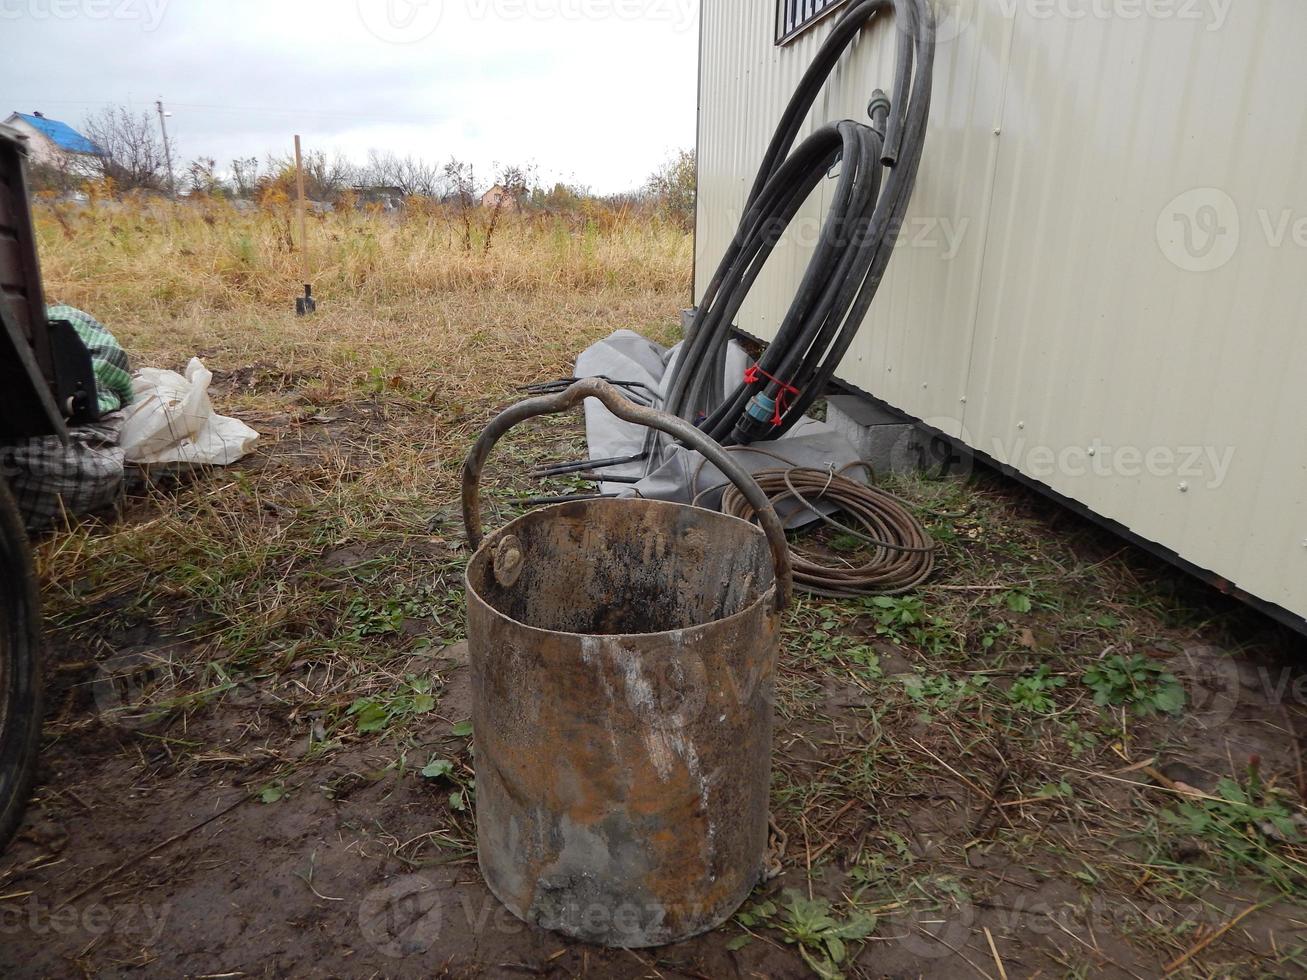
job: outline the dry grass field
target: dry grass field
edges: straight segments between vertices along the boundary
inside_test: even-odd
[[[37,542],[50,647],[46,741],[34,804],[18,842],[0,862],[0,973],[7,976],[898,977],[1280,977],[1307,973],[1307,850],[1298,637],[990,472],[962,481],[899,480],[942,546],[937,577],[914,596],[852,602],[802,600],[788,616],[779,674],[771,855],[781,869],[727,926],[680,946],[635,952],[594,949],[521,925],[496,906],[478,879],[474,847],[475,758],[463,637],[461,572],[467,558],[456,498],[457,472],[473,438],[522,383],[566,376],[579,349],[620,327],[670,342],[689,294],[692,239],[674,226],[630,215],[505,216],[491,235],[435,208],[312,215],[310,237],[317,315],[292,315],[300,275],[284,208],[238,212],[225,203],[93,203],[87,208],[41,205],[37,218],[49,298],[88,310],[118,334],[137,364],[178,368],[197,353],[215,373],[215,404],[264,434],[257,454],[229,469],[140,480],[118,514],[78,522]],[[548,420],[511,437],[493,459],[488,524],[518,513],[529,464],[574,453],[583,445],[579,417]]]

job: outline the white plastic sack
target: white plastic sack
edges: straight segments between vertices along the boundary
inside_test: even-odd
[[[210,465],[227,465],[235,462],[253,450],[259,437],[257,432],[237,419],[216,415],[208,395],[212,374],[198,358],[191,358],[184,377],[172,371],[146,368],[137,372],[133,379],[136,400],[126,409],[120,444],[129,462],[140,464],[175,463]]]

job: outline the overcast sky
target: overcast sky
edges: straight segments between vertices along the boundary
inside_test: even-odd
[[[607,193],[636,187],[674,149],[694,146],[699,0],[0,0],[0,34],[6,45],[0,64],[0,104],[2,112],[39,110],[75,125],[104,103],[151,109],[160,96],[170,110],[169,129],[183,162],[201,155],[215,157],[223,170],[233,157],[289,151],[297,131],[309,149],[338,150],[361,163],[371,147],[443,161],[452,155],[473,162],[484,177],[494,163],[536,163],[542,181],[567,180]]]

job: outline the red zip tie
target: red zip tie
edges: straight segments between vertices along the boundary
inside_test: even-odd
[[[780,389],[777,398],[773,417],[771,421],[773,426],[779,426],[783,423],[782,412],[788,409],[786,402],[787,395],[801,395],[800,390],[789,383],[781,381],[761,369],[757,363],[745,370],[744,378],[745,384],[753,384],[757,382],[760,376],[778,385]]]

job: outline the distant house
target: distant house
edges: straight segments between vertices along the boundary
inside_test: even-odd
[[[518,201],[513,192],[501,185],[497,184],[482,196],[481,205],[488,208],[496,208],[509,211],[514,210],[518,207]]]
[[[27,140],[27,146],[31,160],[39,164],[63,165],[69,162],[69,158],[105,156],[104,152],[87,138],[64,122],[48,118],[40,112],[30,114],[14,112],[5,120],[5,124],[19,131]]]

